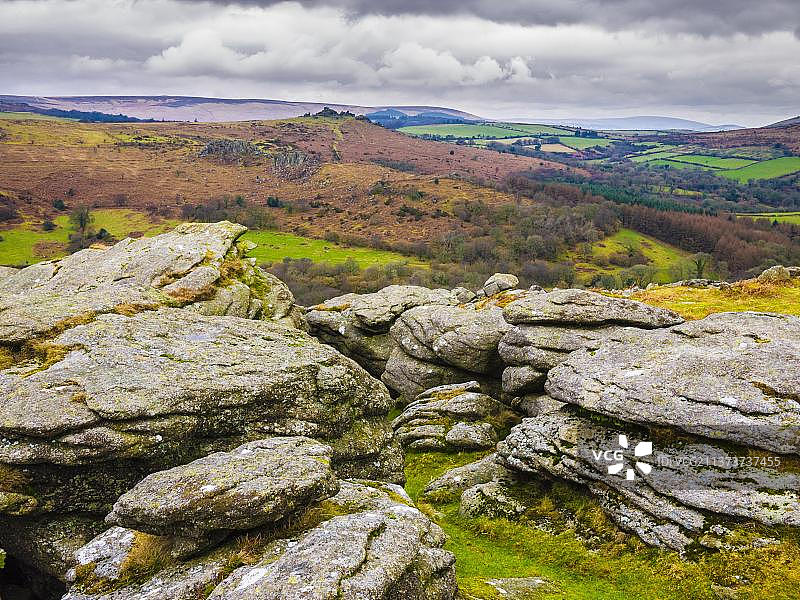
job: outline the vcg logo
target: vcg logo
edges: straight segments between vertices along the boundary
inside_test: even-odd
[[[599,450],[592,450],[592,455],[597,462],[601,460],[611,463],[607,468],[608,474],[621,476],[624,469],[625,471],[625,479],[630,481],[635,479],[635,472],[636,470],[645,475],[649,474],[652,470],[652,466],[645,462],[638,460],[634,460],[635,469],[630,467],[625,469],[625,450],[629,450],[629,443],[626,435],[620,434],[618,440],[619,448],[615,449]],[[643,458],[652,454],[652,442],[639,442],[634,449],[634,455],[635,459]]]

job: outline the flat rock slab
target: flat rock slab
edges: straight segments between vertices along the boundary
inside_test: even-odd
[[[658,328],[672,326],[684,321],[677,313],[631,300],[610,297],[586,290],[566,289],[542,294],[530,294],[521,299],[508,304],[504,309],[505,319],[511,324],[558,323],[579,326],[614,324],[628,325],[644,328]]]
[[[486,584],[494,587],[504,600],[539,600],[543,594],[554,594],[559,590],[553,583],[546,579],[539,577],[522,577],[520,578],[503,578],[486,580]]]
[[[43,370],[25,374],[10,370],[0,374],[0,389],[7,400],[0,407],[0,429],[5,439],[0,445],[0,461],[23,463],[51,460],[65,464],[117,456],[140,456],[173,437],[185,437],[203,421],[208,429],[203,435],[213,435],[214,426],[227,429],[262,423],[266,431],[308,434],[317,437],[341,435],[359,416],[386,414],[392,402],[383,386],[350,360],[300,331],[270,323],[230,317],[207,317],[182,309],[163,309],[130,316],[100,315],[94,322],[68,330],[52,342],[57,347],[70,349],[62,360]],[[215,423],[214,416],[237,414],[238,423]]]
[[[430,305],[454,305],[459,302],[455,292],[444,289],[431,289],[419,286],[407,285],[391,285],[371,294],[349,294],[331,299],[319,305],[312,307],[309,314],[315,311],[332,311],[341,312],[353,317],[355,324],[368,331],[377,332],[386,332],[397,317],[407,310],[417,306]]]
[[[303,509],[311,504],[337,494],[339,485],[330,465],[330,447],[305,437],[278,437],[245,444],[230,452],[215,453],[188,464],[151,474],[119,499],[106,519],[108,523],[156,535],[202,538],[215,531],[245,530],[276,522]]]
[[[665,330],[653,331],[622,329],[606,338],[597,350],[580,350],[549,372],[546,390],[555,399],[623,420],[644,424],[670,426],[694,434],[784,453],[800,453],[800,319],[791,316],[747,313],[720,313]]]

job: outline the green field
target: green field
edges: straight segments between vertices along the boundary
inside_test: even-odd
[[[617,232],[592,245],[592,261],[582,263],[576,252],[570,253],[567,258],[574,260],[576,269],[588,283],[595,274],[618,274],[626,269],[617,265],[600,266],[600,263],[607,263],[610,256],[617,254],[625,254],[630,246],[637,249],[649,260],[648,266],[655,268],[654,282],[665,283],[671,281],[670,268],[686,259],[688,253],[653,238],[630,229],[622,229]]]
[[[415,136],[429,135],[448,136],[463,138],[475,138],[499,139],[521,137],[540,134],[551,135],[563,135],[570,130],[543,125],[539,125],[504,123],[490,124],[439,124],[402,127],[397,130]]]
[[[72,119],[28,112],[0,112],[0,119],[7,120],[37,120],[58,121],[62,121],[66,122],[71,121],[76,121],[76,119]]]
[[[473,137],[490,138],[498,138],[521,137],[531,133],[521,130],[516,130],[493,125],[481,124],[442,124],[438,125],[410,126],[399,128],[398,131],[416,136],[427,135],[448,136],[469,138]]]
[[[579,150],[597,146],[607,146],[617,140],[606,138],[588,138],[572,136],[560,136],[559,139],[561,143],[569,147]]]
[[[666,150],[668,151],[658,151],[652,152],[631,156],[629,157],[631,161],[636,162],[647,162],[652,161],[658,159],[665,159],[674,157],[679,156],[679,152]]]
[[[704,170],[717,171],[717,169],[703,165],[667,159],[655,159],[650,161],[646,161],[646,164],[650,166],[666,166],[678,169],[700,169]]]
[[[249,231],[242,237],[260,245],[249,254],[262,262],[279,262],[285,257],[296,259],[308,258],[314,261],[340,264],[352,257],[361,268],[373,265],[381,265],[393,262],[407,262],[415,266],[426,266],[421,261],[396,253],[366,248],[352,248],[317,239],[307,238],[291,234],[271,231]],[[40,222],[27,222],[10,229],[0,230],[0,265],[23,266],[49,259],[59,258],[67,254],[67,245],[71,231],[68,215],[64,214],[54,219],[57,228],[49,232],[43,230]],[[94,218],[93,229],[104,228],[118,240],[137,232],[147,236],[155,235],[173,229],[180,221],[167,219],[154,221],[146,214],[128,209],[98,209],[90,211]]]
[[[768,219],[771,221],[775,221],[800,225],[800,212],[777,212],[775,213],[740,213],[736,216],[743,217],[748,217],[756,219]]]
[[[50,232],[42,231],[41,222],[27,222],[12,229],[0,230],[0,265],[22,266],[48,259],[61,257],[67,254],[67,245],[71,231],[68,215],[64,214],[54,219],[57,228]],[[113,236],[120,239],[128,236],[132,233],[139,232],[146,236],[155,235],[172,229],[178,222],[174,220],[160,220],[155,222],[143,213],[125,209],[97,209],[90,212],[94,218],[93,228],[97,230],[104,228]]]
[[[546,125],[508,123],[504,123],[503,126],[530,134],[542,134],[563,135],[567,132],[571,133],[572,129],[557,127]]]
[[[745,183],[752,179],[768,179],[780,177],[798,172],[800,171],[800,157],[782,157],[753,164],[743,168],[733,170],[719,171],[719,175]]]
[[[362,268],[374,265],[382,265],[394,262],[407,262],[416,266],[425,266],[421,261],[397,253],[360,247],[348,247],[322,240],[303,237],[287,233],[271,231],[249,231],[242,237],[259,245],[248,255],[257,258],[259,262],[264,263],[280,262],[286,257],[294,259],[308,258],[316,262],[325,262],[335,264],[340,264],[352,258]]]
[[[721,169],[739,169],[754,164],[756,161],[750,159],[734,158],[722,158],[714,156],[709,156],[694,154],[684,154],[676,157],[672,160]]]

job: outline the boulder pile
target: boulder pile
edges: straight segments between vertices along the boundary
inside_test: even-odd
[[[516,519],[532,510],[535,486],[561,480],[593,497],[616,523],[650,544],[678,550],[731,547],[741,523],[765,529],[800,525],[800,318],[766,313],[722,313],[688,323],[672,311],[585,290],[520,289],[514,275],[496,274],[478,292],[393,285],[371,294],[347,294],[303,311],[285,285],[248,259],[241,225],[226,223],[183,225],[167,234],[90,250],[18,270],[0,269],[0,529],[0,546],[41,598],[72,600],[363,600],[453,600],[457,594],[453,555],[443,549],[445,534],[405,494],[403,451],[476,451],[481,458],[428,482],[424,495],[460,501],[462,514]],[[547,581],[494,579],[496,589],[545,589]],[[782,266],[763,275],[766,283],[797,276]]]
[[[150,535],[170,535],[180,541],[170,552],[179,556],[218,542],[233,530],[266,526],[335,492],[338,478],[356,477],[391,482],[403,481],[403,459],[386,415],[394,404],[385,386],[354,362],[301,330],[305,322],[288,288],[245,256],[250,246],[239,239],[245,228],[225,223],[182,225],[172,232],[148,239],[124,240],[110,248],[84,250],[62,260],[4,273],[0,283],[0,388],[6,400],[0,405],[0,546],[40,584],[42,597],[52,597],[75,562],[75,553],[109,526],[103,521],[116,503],[111,521]],[[160,497],[156,493],[176,490],[187,462],[193,464],[187,490],[199,484],[200,496]],[[285,483],[292,495],[268,478],[246,479],[252,471],[272,470],[277,478],[291,458],[293,474]],[[302,436],[309,439],[292,453],[271,441],[271,436]],[[158,510],[149,512],[130,499],[151,493]],[[211,507],[204,505],[205,493],[214,497]],[[326,448],[325,460],[318,456],[321,444]]]
[[[220,452],[169,470],[151,474],[118,500],[105,520],[114,525],[76,551],[74,568],[67,575],[72,587],[63,600],[192,599],[199,597],[230,600],[239,599],[334,600],[340,598],[451,600],[455,597],[454,556],[440,548],[446,539],[441,529],[415,508],[401,486],[364,480],[338,480],[330,464],[331,448],[305,437],[275,437],[245,444],[229,452]]]
[[[635,533],[648,543],[683,551],[696,546],[723,547],[739,523],[747,522],[770,526],[800,526],[800,481],[797,471],[800,449],[800,320],[792,316],[757,313],[721,313],[686,324],[675,312],[585,290],[513,290],[514,279],[498,274],[473,298],[454,303],[422,304],[407,308],[395,301],[394,322],[384,335],[389,356],[381,378],[407,406],[392,424],[402,446],[417,450],[491,449],[498,438],[497,454],[449,473],[430,484],[426,494],[461,494],[463,513],[513,517],[526,512],[525,482],[537,479],[565,480],[585,487],[619,526]],[[795,271],[781,267],[767,271],[761,280],[787,279]],[[505,410],[505,422],[514,425],[513,413],[524,419],[508,434],[496,423]],[[351,318],[346,307],[338,318]]]

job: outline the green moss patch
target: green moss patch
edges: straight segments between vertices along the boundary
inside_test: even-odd
[[[779,543],[743,550],[705,551],[691,559],[684,559],[674,552],[649,548],[636,537],[618,530],[592,497],[581,488],[567,484],[532,481],[524,490],[529,496],[529,509],[519,521],[468,517],[460,514],[458,502],[425,498],[432,504],[419,503],[420,507],[442,527],[449,537],[445,547],[457,556],[456,569],[459,586],[464,599],[498,600],[504,597],[486,580],[509,577],[541,577],[553,583],[554,587],[538,589],[536,598],[582,600],[718,600],[722,598],[744,600],[796,598],[800,577],[800,533],[787,530],[778,531],[762,528],[739,537],[744,541],[756,539],[761,535],[777,536]],[[427,483],[450,469],[480,458],[481,453],[409,453],[407,457],[407,490],[416,502]]]

